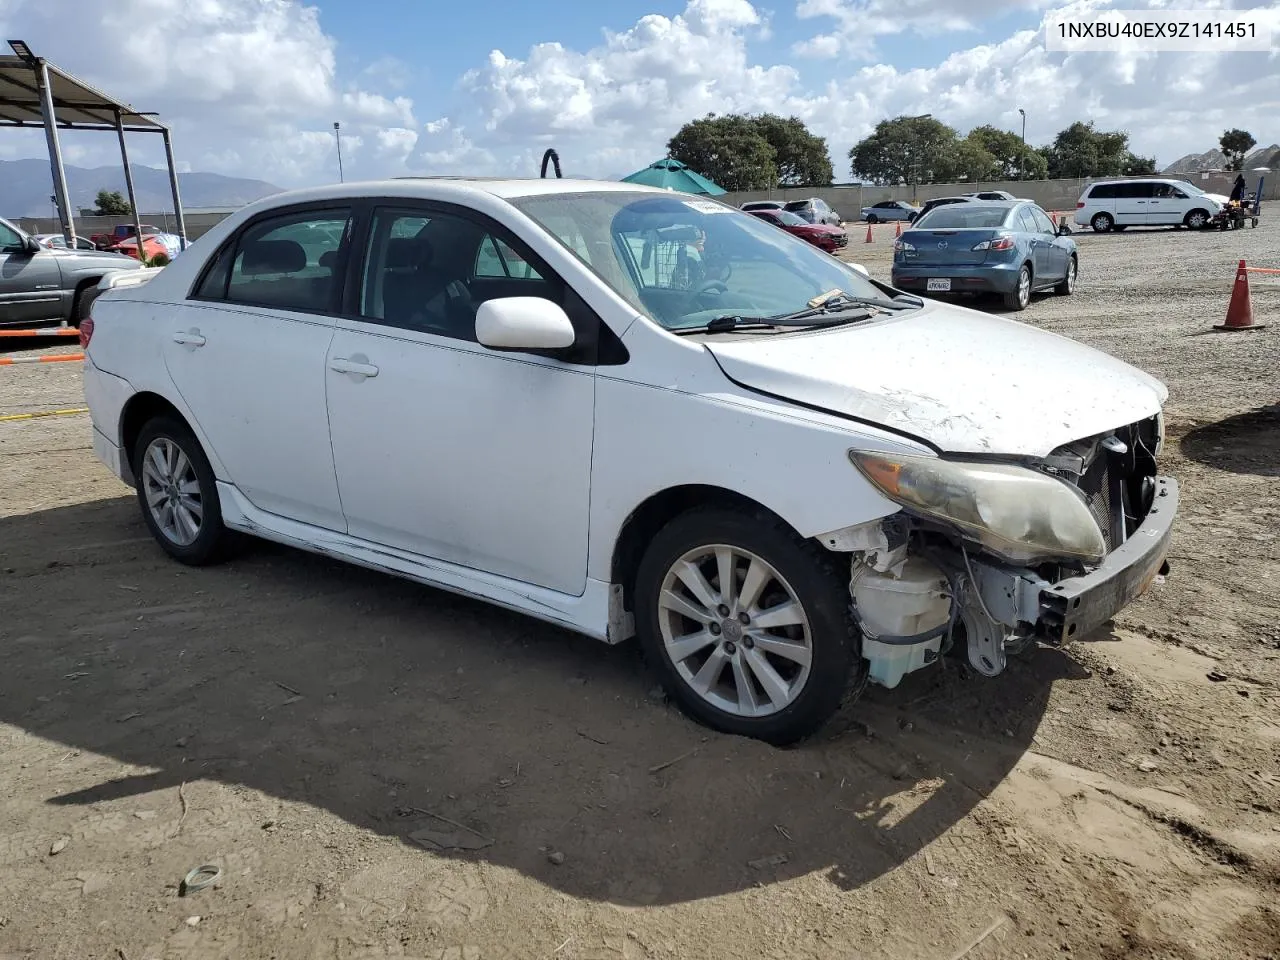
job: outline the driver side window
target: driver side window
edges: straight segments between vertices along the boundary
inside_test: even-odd
[[[23,239],[17,231],[4,224],[0,223],[0,251],[7,252],[16,252],[24,249]]]

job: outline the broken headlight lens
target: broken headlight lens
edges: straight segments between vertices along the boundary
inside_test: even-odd
[[[1019,562],[1066,558],[1098,562],[1105,556],[1106,548],[1101,531],[1081,496],[1062,481],[1027,468],[1006,464],[950,461],[932,457],[876,453],[852,450],[848,453],[855,466],[882,494],[911,511],[951,523],[995,553]]]

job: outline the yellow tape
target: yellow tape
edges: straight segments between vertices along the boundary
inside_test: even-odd
[[[18,421],[45,417],[75,415],[89,412],[88,407],[84,408],[72,408],[56,410],[4,415],[0,415],[0,422]]]

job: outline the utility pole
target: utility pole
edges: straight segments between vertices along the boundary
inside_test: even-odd
[[[1026,172],[1025,168],[1027,151],[1025,135],[1026,125],[1026,110],[1020,107],[1018,110],[1022,118],[1022,130],[1021,134],[1022,148],[1020,159],[1020,172],[1019,179],[1024,181]]]
[[[336,121],[333,124],[337,146],[337,154],[340,182],[344,182],[343,167],[341,149],[340,123]]]

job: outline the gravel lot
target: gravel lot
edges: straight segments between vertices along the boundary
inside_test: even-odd
[[[130,494],[91,458],[86,415],[0,422],[0,937],[0,958],[265,960],[707,958],[1166,958],[1224,960],[1280,956],[1280,483],[1280,287],[1254,286],[1255,333],[1218,334],[1238,259],[1280,267],[1280,223],[1265,220],[1258,229],[1222,234],[1129,231],[1122,235],[1078,234],[1082,275],[1076,296],[1040,298],[1020,319],[1099,346],[1161,376],[1171,387],[1165,467],[1184,486],[1170,578],[1097,635],[1064,651],[1037,650],[991,682],[947,668],[868,694],[845,735],[785,752],[697,729],[656,696],[632,649],[609,649],[486,606],[263,543],[222,568],[193,571],[167,561],[148,539]],[[0,367],[0,416],[83,405],[77,364]],[[847,254],[886,278],[894,227],[879,226],[874,244],[854,243]],[[179,897],[183,875],[206,862],[223,869],[215,887]],[[414,839],[440,835],[475,850],[442,855]],[[1026,400],[1053,409],[1054,384]]]

